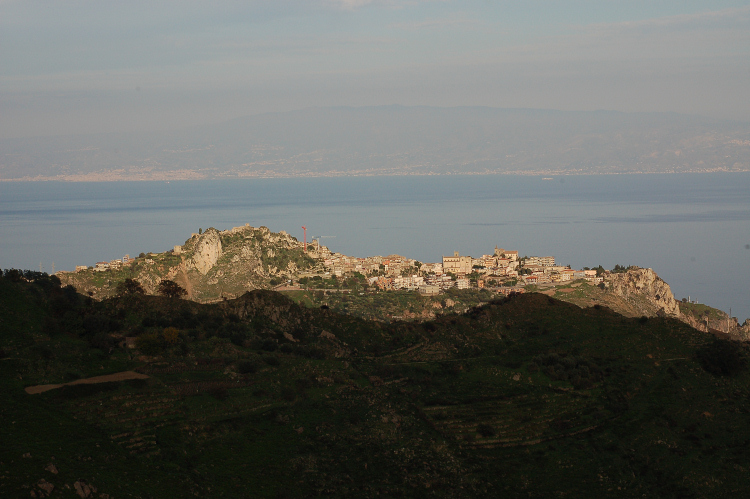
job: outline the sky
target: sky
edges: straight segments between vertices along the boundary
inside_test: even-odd
[[[481,106],[572,110],[667,111],[750,122],[750,1],[638,0],[511,0],[334,0],[214,1],[0,0],[0,138],[104,132],[158,131],[228,120],[236,117],[317,106],[427,105],[432,106]]]

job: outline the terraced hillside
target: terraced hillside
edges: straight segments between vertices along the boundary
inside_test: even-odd
[[[555,497],[742,497],[750,492],[748,473],[750,374],[746,369],[747,345],[714,338],[670,317],[627,318],[601,306],[583,308],[535,293],[491,301],[460,314],[446,314],[432,321],[381,323],[300,305],[272,291],[256,291],[212,305],[162,297],[133,295],[96,302],[60,286],[53,278],[38,276],[31,282],[0,279],[0,442],[0,497],[75,497],[78,489],[93,497],[293,497],[323,495],[338,497]],[[38,394],[25,393],[27,387],[126,371],[137,370],[148,379],[66,386]]]

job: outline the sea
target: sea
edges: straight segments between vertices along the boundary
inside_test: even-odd
[[[226,229],[247,224],[285,231],[302,240],[305,225],[308,239],[317,238],[333,251],[355,256],[399,254],[425,262],[435,262],[455,251],[474,257],[492,253],[496,247],[519,251],[519,255],[554,256],[557,263],[577,268],[601,266],[610,269],[617,264],[651,268],[670,285],[677,299],[687,298],[730,312],[741,321],[750,316],[750,173],[721,172],[686,174],[580,175],[555,176],[467,175],[249,179],[141,182],[0,182],[0,268],[73,271],[76,266],[171,249],[204,228]]]

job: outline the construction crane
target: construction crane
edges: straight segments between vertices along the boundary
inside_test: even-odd
[[[301,228],[303,229],[304,233],[304,252],[307,253],[306,233],[306,226],[302,226]]]

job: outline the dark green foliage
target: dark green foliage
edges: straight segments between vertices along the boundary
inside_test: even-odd
[[[611,272],[614,273],[624,273],[628,271],[630,269],[635,267],[631,265],[627,266],[616,264],[614,268],[613,268]],[[598,273],[597,271],[597,275],[599,275]]]
[[[136,341],[136,346],[138,350],[147,355],[158,355],[164,352],[164,351],[167,346],[162,336],[155,333],[150,333],[148,334],[144,334],[138,337]]]
[[[51,337],[57,336],[62,333],[62,328],[59,319],[51,315],[48,315],[43,318],[42,332],[47,335]]]
[[[289,401],[293,401],[297,398],[297,394],[294,388],[290,387],[284,387],[281,391],[281,398],[284,400]]]
[[[146,328],[151,328],[155,327],[162,328],[170,326],[171,322],[168,317],[163,315],[153,316],[144,316],[141,321],[141,325]]]
[[[92,348],[96,348],[100,350],[105,353],[108,353],[115,347],[116,343],[114,339],[110,335],[105,332],[97,332],[90,337],[88,341]]]
[[[0,279],[0,345],[6,357],[0,363],[0,497],[28,497],[42,476],[60,491],[82,477],[111,497],[313,497],[743,497],[750,492],[745,466],[750,446],[746,401],[750,393],[750,375],[742,368],[729,379],[708,374],[700,364],[732,365],[735,352],[744,360],[743,347],[714,346],[705,335],[669,318],[627,319],[602,309],[582,309],[538,295],[512,296],[421,324],[411,322],[377,323],[314,308],[306,309],[275,293],[260,291],[210,306],[149,296],[88,303],[77,295],[55,313],[51,301],[65,290]],[[25,394],[25,386],[59,383],[135,369],[147,374],[149,379],[69,386],[36,395]],[[108,345],[112,335],[138,337],[136,351]],[[407,293],[388,293],[390,300],[412,300]],[[42,472],[53,461],[60,474]],[[355,305],[358,295],[351,295],[344,304]]]
[[[326,353],[324,349],[311,346],[307,346],[303,345],[301,346],[295,347],[293,351],[297,355],[311,359],[316,359],[321,360],[326,358]]]
[[[577,358],[573,356],[552,353],[545,355],[534,357],[532,363],[551,379],[556,380],[568,381],[577,389],[588,388],[602,379],[601,369],[590,359]]]
[[[260,346],[261,349],[268,352],[272,352],[276,350],[278,347],[278,343],[273,340],[269,339],[265,339],[267,340],[263,340]]]
[[[199,327],[200,323],[196,315],[188,308],[182,308],[175,317],[174,316],[170,322],[170,325],[179,329],[191,329]]]
[[[16,283],[21,283],[24,279],[23,272],[17,269],[5,269],[3,273],[4,278],[11,282]]]
[[[138,294],[142,295],[146,293],[145,292],[141,284],[136,280],[131,278],[127,278],[118,284],[116,290],[117,295],[120,296],[136,295]]]
[[[65,399],[80,399],[116,390],[120,387],[120,382],[106,382],[108,383],[87,384],[67,385],[53,392],[55,397]]]
[[[294,351],[294,347],[289,343],[283,343],[279,348],[279,350],[283,353],[287,353],[287,354],[295,352]]]
[[[41,344],[41,343],[34,346],[34,349],[39,356],[44,359],[48,360],[54,358],[54,352],[50,345],[46,344]]]
[[[100,333],[109,333],[118,331],[121,327],[120,323],[115,319],[109,316],[102,314],[92,314],[84,317],[82,323],[84,334],[88,336],[93,336]]]
[[[208,391],[209,395],[218,400],[226,400],[229,395],[227,388],[223,386],[210,387]]]
[[[160,295],[170,298],[178,298],[187,294],[187,291],[178,284],[171,280],[165,279],[160,282],[158,287],[158,291]]]
[[[267,365],[272,366],[279,366],[281,361],[277,358],[279,357],[271,356],[265,356],[264,355],[263,360]]]
[[[733,376],[738,374],[744,370],[747,363],[746,354],[742,346],[736,342],[717,338],[713,341],[703,346],[697,350],[696,355],[701,364],[705,370],[713,374],[721,376]]]
[[[249,360],[239,361],[237,368],[239,373],[244,374],[251,374],[257,372],[257,364],[254,362]]]
[[[477,433],[479,433],[482,437],[487,438],[493,437],[496,433],[494,428],[491,425],[483,423],[483,424],[478,425],[477,429]]]

